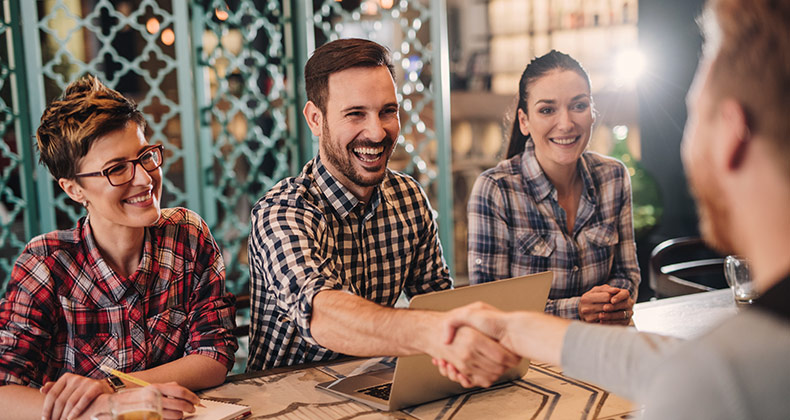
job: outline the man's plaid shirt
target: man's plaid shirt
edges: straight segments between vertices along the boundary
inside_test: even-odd
[[[252,211],[252,229],[249,242],[249,255],[251,275],[251,323],[249,371],[335,358],[340,355],[317,344],[311,335],[310,324],[313,297],[321,290],[344,290],[379,304],[393,307],[402,290],[409,296],[450,288],[452,283],[442,252],[433,212],[423,191],[415,180],[405,175],[388,170],[383,182],[377,187],[367,205],[361,202],[329,173],[317,156],[306,165],[299,176],[281,181],[256,204]]]
[[[558,203],[556,190],[543,172],[535,156],[534,142],[528,141],[523,154],[504,161],[480,175],[474,185],[468,205],[468,262],[470,282],[475,284],[550,270],[554,271],[554,278],[545,311],[566,318],[577,319],[580,296],[596,285],[608,284],[628,290],[635,299],[640,277],[633,231],[630,178],[626,169],[619,161],[586,151],[579,160],[578,169],[583,181],[583,188],[574,228],[569,233],[566,227],[566,214]]]
[[[193,354],[207,356],[232,368],[237,342],[231,331],[235,324],[234,297],[225,290],[224,262],[205,222],[197,214],[182,208],[162,209],[162,215],[154,226],[146,228],[143,252],[138,270],[127,278],[120,278],[107,264],[96,245],[88,219],[82,218],[75,229],[57,231],[36,237],[29,243],[15,263],[5,296],[0,302],[0,384],[42,385],[68,372],[95,378],[106,377],[98,366],[105,365],[126,372],[144,370]]]

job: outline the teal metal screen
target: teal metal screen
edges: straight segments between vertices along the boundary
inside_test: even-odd
[[[448,262],[452,265],[453,247],[449,147],[449,103],[444,6],[441,0],[415,1],[212,0],[4,0],[0,25],[0,253],[0,285],[5,285],[14,261],[26,242],[38,233],[72,227],[85,210],[68,199],[37,160],[34,135],[43,108],[70,82],[87,73],[97,74],[107,84],[135,100],[147,118],[149,141],[164,143],[166,152],[163,206],[185,206],[200,213],[208,223],[224,254],[230,290],[244,292],[248,281],[246,240],[249,232],[249,212],[255,201],[280,179],[297,173],[318,148],[300,116],[305,101],[302,75],[304,63],[315,46],[339,37],[359,36],[376,40],[392,49],[397,66],[399,98],[402,105],[402,133],[390,167],[410,173],[423,184],[440,216],[440,233]]]

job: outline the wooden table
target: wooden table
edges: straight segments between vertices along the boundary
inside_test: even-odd
[[[710,292],[699,293],[641,303],[634,305],[633,323],[639,331],[649,332],[689,339],[698,337],[720,323],[725,319],[736,314],[738,310],[736,306],[730,289],[723,289]]]
[[[251,406],[252,419],[296,419],[303,420],[346,419],[433,419],[437,420],[498,418],[496,420],[519,419],[601,419],[610,420],[628,418],[634,411],[631,403],[596,386],[562,376],[560,369],[544,364],[533,364],[525,377],[515,382],[446,399],[395,412],[381,412],[359,403],[337,397],[314,388],[317,383],[350,375],[365,364],[367,370],[392,366],[392,359],[354,359],[322,365],[315,364],[233,376],[224,385],[200,393],[202,397]]]
[[[563,376],[560,369],[546,364],[533,364],[525,377],[512,383],[429,403],[398,412],[381,412],[356,402],[340,398],[316,389],[317,383],[347,376],[362,370],[370,370],[393,366],[392,359],[347,359],[330,363],[299,366],[233,376],[222,386],[202,392],[201,396],[250,406],[253,412],[251,419],[297,419],[301,420],[336,419],[430,419],[434,420],[494,418],[498,420],[517,419],[604,419],[609,420],[629,418],[635,411],[633,404],[594,385]],[[689,338],[698,336],[737,311],[730,289],[636,304],[634,308],[634,324],[638,330]]]

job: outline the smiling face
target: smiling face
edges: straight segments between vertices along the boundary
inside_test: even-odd
[[[588,145],[594,120],[590,90],[586,80],[572,70],[556,70],[548,73],[531,83],[528,88],[527,113],[518,109],[519,127],[524,135],[530,135],[534,142],[536,157],[544,170],[548,167],[564,167],[570,165],[574,167]]]
[[[161,212],[160,203],[162,188],[162,171],[160,167],[149,173],[138,164],[135,168],[134,178],[128,183],[118,186],[112,186],[104,176],[80,177],[79,181],[60,178],[59,183],[66,193],[75,201],[87,203],[87,208],[93,229],[105,233],[120,228],[140,228],[152,225],[159,219]],[[137,158],[149,145],[140,127],[136,123],[130,122],[121,129],[110,133],[96,140],[78,164],[78,173],[97,172],[110,167],[119,162]]]
[[[360,199],[366,200],[375,186],[381,183],[386,173],[386,168],[400,130],[399,111],[393,79],[385,66],[350,68],[330,75],[328,82],[328,95],[325,115],[310,101],[305,108],[305,115],[314,135],[319,136],[320,155],[329,172]]]

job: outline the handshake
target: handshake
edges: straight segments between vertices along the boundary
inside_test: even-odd
[[[441,338],[436,350],[430,353],[436,366],[443,375],[465,387],[489,387],[505,372],[518,364],[523,357],[561,366],[562,343],[570,320],[536,312],[503,312],[485,303],[477,302],[444,313],[440,325]],[[578,308],[581,320],[609,324],[629,324],[634,302],[626,290],[604,285],[595,287],[581,297]]]

